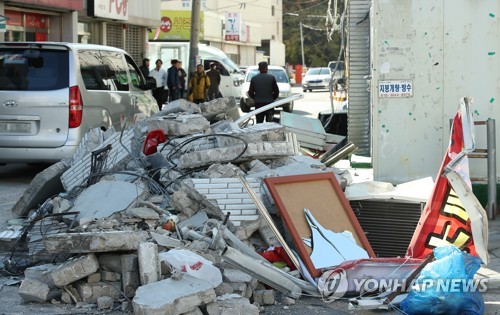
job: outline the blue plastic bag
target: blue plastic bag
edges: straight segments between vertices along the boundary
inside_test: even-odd
[[[434,251],[435,260],[423,268],[415,283],[412,287],[406,299],[402,301],[400,306],[403,312],[413,315],[414,314],[484,314],[484,300],[480,292],[486,288],[479,283],[473,281],[474,275],[480,267],[481,260],[480,259],[458,249],[453,244],[441,247],[435,248]]]

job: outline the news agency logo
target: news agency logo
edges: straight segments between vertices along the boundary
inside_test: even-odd
[[[324,274],[319,280],[318,287],[322,296],[323,301],[329,303],[339,299],[343,297],[347,291],[349,285],[345,270],[341,268],[332,271]]]
[[[318,287],[325,302],[332,302],[341,298],[347,293],[350,281],[353,293],[365,295],[383,292],[387,291],[392,292],[400,288],[406,288],[400,292],[407,293],[411,291],[422,292],[428,291],[446,294],[450,293],[471,292],[478,292],[483,293],[487,291],[488,279],[434,279],[412,280],[408,285],[405,279],[375,279],[371,278],[357,279],[347,279],[346,272],[344,269],[337,269],[322,275],[318,283]]]

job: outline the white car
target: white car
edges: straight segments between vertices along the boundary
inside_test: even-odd
[[[292,94],[290,81],[287,74],[285,68],[278,66],[268,66],[268,73],[275,77],[280,91],[279,96],[277,100],[283,99],[291,96]],[[240,107],[243,112],[250,112],[251,108],[255,106],[253,100],[249,97],[247,93],[249,89],[251,80],[255,75],[259,74],[258,66],[251,66],[247,68],[247,69],[244,81],[242,85],[241,93],[242,93],[240,101]],[[287,112],[293,112],[293,102],[291,102],[286,104],[282,105],[283,110]]]
[[[329,89],[331,84],[331,71],[329,67],[319,67],[317,68],[310,68],[306,73],[302,81],[302,86],[303,92],[309,91],[310,93],[314,89]]]

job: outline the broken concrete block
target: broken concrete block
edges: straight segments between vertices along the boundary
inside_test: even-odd
[[[173,248],[180,247],[184,244],[179,240],[165,235],[157,234],[159,233],[150,232],[151,235],[158,245],[163,246],[167,248]]]
[[[274,305],[275,301],[275,291],[273,290],[257,290],[253,292],[253,296],[254,302],[258,303],[260,305]]]
[[[249,300],[240,296],[236,294],[226,294],[228,295],[219,296],[215,301],[211,303],[206,306],[206,310],[209,315],[259,315],[259,310],[256,305],[250,304]]]
[[[190,102],[185,99],[179,99],[170,102],[162,107],[162,110],[154,115],[153,117],[164,116],[171,113],[177,113],[181,112],[192,113],[200,113],[201,111],[200,106],[201,105]],[[146,122],[151,119],[154,119],[152,118],[147,118]]]
[[[267,224],[262,220],[260,220],[259,233],[262,238],[266,244],[266,245],[270,247],[270,246],[279,245],[279,241],[277,239],[275,234],[268,224]]]
[[[88,276],[96,272],[99,266],[96,257],[92,254],[84,256],[75,259],[71,259],[53,269],[48,275],[54,284],[59,287],[63,287],[78,280]]]
[[[110,309],[112,308],[114,304],[114,300],[112,297],[106,296],[102,296],[97,298],[97,305],[98,309]]]
[[[31,209],[37,208],[37,206],[45,201],[52,196],[56,195],[63,190],[60,178],[61,176],[68,168],[67,164],[64,162],[59,162],[50,166],[35,176],[26,189],[21,197],[12,208],[12,213],[19,217],[25,217]]]
[[[240,168],[230,163],[225,164],[215,163],[217,164],[212,164],[207,170],[203,172],[203,176],[209,178],[236,178],[238,174],[243,176],[246,174]]]
[[[246,141],[248,143],[257,143],[267,141],[286,141],[285,133],[286,133],[285,127],[273,122],[269,123],[265,123],[257,124],[245,128],[234,130],[228,133],[230,135],[235,136]],[[241,140],[235,138],[223,136],[217,136],[217,142],[219,147],[226,147],[241,144]]]
[[[175,191],[172,195],[172,198],[170,204],[173,208],[189,217],[191,217],[198,211],[199,207],[197,203],[193,201],[190,197],[186,192],[182,190],[177,190],[179,191]]]
[[[146,231],[108,231],[96,233],[92,232],[74,233],[61,233],[49,236],[44,239],[44,243],[46,250],[50,253],[58,253],[62,252],[71,253],[81,253],[123,251],[134,250],[138,248],[139,243],[144,242],[149,237]]]
[[[205,211],[201,210],[194,215],[184,220],[180,221],[177,225],[180,229],[185,226],[189,226],[193,228],[197,228],[201,226],[209,219],[207,214]]]
[[[141,285],[143,285],[158,281],[161,275],[161,271],[159,259],[158,254],[158,248],[157,244],[149,242],[139,243],[138,254],[138,263],[139,267],[140,281]]]
[[[133,208],[126,211],[131,215],[131,216],[147,220],[158,220],[159,218],[159,214],[154,210],[150,208],[142,207],[140,208]]]
[[[179,280],[174,280],[171,278],[152,283],[139,287],[133,300],[134,314],[139,315],[182,314],[193,310],[200,305],[206,304],[212,302],[216,297],[213,287],[209,282],[186,275]]]
[[[294,305],[296,304],[296,300],[292,298],[288,297],[284,297],[282,302],[283,302],[284,305]]]
[[[290,156],[295,154],[295,149],[292,143],[288,142],[262,142],[258,143],[249,143],[245,150],[244,144],[206,150],[202,150],[185,153],[180,157],[178,165],[181,169],[188,168],[192,168],[209,165],[215,163],[222,163],[233,162],[234,159],[238,158],[236,162],[241,162],[254,159],[274,159],[286,156]]]
[[[83,282],[78,282],[75,286],[78,293],[83,302],[90,303],[97,303],[98,298],[104,296],[108,296],[115,300],[120,298],[120,282],[111,282],[107,283],[101,282],[91,284]]]
[[[206,118],[201,115],[197,114],[173,114],[165,116],[159,117],[155,117],[147,120],[146,123],[149,131],[161,129],[167,135],[182,136],[203,133],[209,129],[210,125]]]
[[[237,230],[235,234],[239,240],[246,240],[249,238],[259,229],[260,225],[260,220],[256,220],[252,221],[245,221],[245,224],[237,228]]]
[[[77,211],[81,212],[78,216],[79,219],[92,218],[107,218],[116,212],[125,210],[137,199],[144,194],[145,191],[143,182],[132,183],[121,181],[101,181],[85,189],[75,200],[71,211]]]
[[[102,280],[104,281],[108,281],[113,282],[122,280],[121,279],[121,274],[119,273],[108,271],[100,271],[100,275]]]
[[[138,256],[133,254],[127,254],[125,255],[121,255],[121,267],[122,285],[122,289],[124,293],[127,297],[133,297],[136,291],[140,284],[139,275]]]
[[[51,288],[55,287],[55,284],[53,283],[48,275],[50,271],[54,269],[56,266],[52,264],[44,264],[42,265],[34,266],[27,268],[24,272],[25,278],[28,279],[33,279],[38,280],[44,283],[45,283]]]
[[[92,274],[87,277],[87,283],[96,283],[100,281],[101,281],[101,273],[97,272]]]
[[[211,121],[216,119],[217,117],[223,115],[225,120],[226,113],[230,112],[234,109],[237,109],[236,99],[233,97],[229,97],[225,98],[218,98],[211,101],[199,104],[202,115],[207,119]]]
[[[223,272],[223,275],[226,281],[234,283],[242,282],[244,283],[248,283],[252,281],[252,276],[242,271],[235,269],[229,268],[225,268]]]
[[[215,288],[215,292],[217,296],[220,296],[225,294],[229,294],[233,293],[234,289],[233,288],[229,283],[224,282]]]
[[[70,294],[67,292],[63,291],[61,297],[61,302],[62,302],[66,304],[73,304],[73,301]]]
[[[110,271],[120,273],[122,272],[121,257],[123,256],[120,254],[110,254],[104,253],[106,254],[101,254],[98,256],[98,260],[99,264],[101,270]]]
[[[35,279],[24,279],[20,285],[18,293],[25,301],[44,302],[51,298],[49,294],[51,290],[47,284]]]

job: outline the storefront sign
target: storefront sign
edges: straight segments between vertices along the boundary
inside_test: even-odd
[[[26,27],[45,29],[47,28],[47,18],[45,15],[32,13],[28,13],[25,15],[26,21]]]
[[[393,81],[380,81],[378,87],[379,97],[384,98],[410,97],[414,96],[413,95],[413,86],[411,80],[397,80]]]
[[[149,40],[173,40],[188,41],[190,40],[191,26],[191,11],[179,11],[161,10],[161,18],[159,23],[159,27],[152,32],[149,33]],[[200,38],[203,38],[203,32],[204,16],[202,11],[200,17]]]
[[[128,20],[128,0],[88,0],[88,15],[91,16],[107,18],[117,20]]]
[[[83,10],[84,6],[83,4],[83,0],[70,0],[72,1],[64,0],[17,0],[14,2],[18,3],[29,4],[41,6],[52,7],[61,8],[71,10]]]
[[[225,32],[226,30],[225,36],[225,40],[228,41],[239,41],[240,39],[240,29],[241,24],[240,13],[238,12],[226,12],[225,15]]]
[[[5,10],[5,15],[7,18],[7,25],[12,26],[23,26],[23,15],[21,12],[15,11]]]

